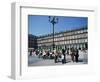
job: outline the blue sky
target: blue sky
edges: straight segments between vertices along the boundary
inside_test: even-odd
[[[37,15],[29,15],[28,18],[28,33],[31,34],[38,36],[52,33],[52,25],[49,21],[49,20],[48,16],[43,16],[39,15],[41,16]],[[59,19],[57,24],[55,24],[55,28],[54,26],[55,32],[65,31],[66,30],[70,30],[74,29],[81,28],[88,25],[88,18],[86,17],[74,17],[60,16],[55,16]]]

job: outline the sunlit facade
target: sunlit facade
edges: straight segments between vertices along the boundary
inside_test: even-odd
[[[76,29],[68,31],[65,31],[57,33],[54,34],[54,41],[55,47],[56,49],[60,49],[64,48],[64,49],[73,47],[76,48],[88,48],[88,32],[87,27],[83,27],[85,28]],[[53,46],[52,48],[53,42],[53,34],[47,34],[49,35],[38,36],[37,39],[37,48],[40,49],[51,49],[52,51]]]

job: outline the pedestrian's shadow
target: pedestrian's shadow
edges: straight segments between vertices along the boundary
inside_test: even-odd
[[[66,61],[66,63],[72,62],[70,61]]]
[[[12,76],[6,76],[10,79],[15,80]]]
[[[78,62],[83,62],[83,60],[78,60]]]

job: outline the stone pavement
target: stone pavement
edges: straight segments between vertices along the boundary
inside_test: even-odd
[[[56,63],[55,64],[54,59],[46,59],[38,58],[38,56],[28,56],[28,66],[45,66],[58,65],[64,65],[60,62]],[[87,55],[86,53],[86,57],[81,56],[83,55],[79,56],[79,62],[78,63],[74,62],[71,61],[71,57],[69,56],[66,57],[67,61],[67,63],[65,64],[70,65],[74,65],[87,64],[88,60],[87,62]]]

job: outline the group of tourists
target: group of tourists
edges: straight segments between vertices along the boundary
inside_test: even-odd
[[[68,49],[70,48],[66,49],[68,50],[62,49],[61,53],[62,51],[61,56],[62,64],[67,63],[67,56],[69,55],[71,57],[71,61],[74,62],[78,62],[79,54],[79,50],[77,48],[73,49],[75,48]],[[59,56],[58,55],[58,54],[57,50],[55,50],[54,54],[56,54],[55,57],[55,62],[56,64]]]
[[[86,60],[87,49],[85,48],[81,48],[83,49],[79,48],[80,49],[75,48],[72,47],[72,48],[63,49],[57,50],[56,47],[53,51],[49,50],[43,50],[45,49],[41,50],[31,50],[29,53],[30,56],[38,56],[39,58],[48,59],[54,59],[54,62],[57,63],[62,62],[62,64],[68,63],[67,62],[68,58],[66,57],[70,56],[71,62],[79,62],[79,57],[82,61],[83,60],[84,63],[84,57]]]

